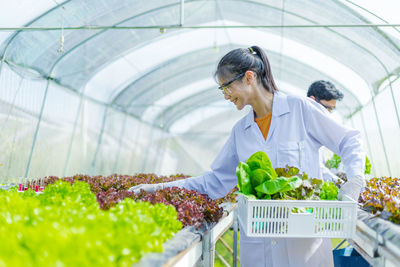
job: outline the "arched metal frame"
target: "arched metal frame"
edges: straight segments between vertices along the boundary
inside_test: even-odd
[[[26,173],[26,176],[28,176],[32,156],[34,148],[40,125],[41,120],[45,106],[49,84],[51,79],[48,78],[47,84],[44,95],[38,121],[35,132],[34,139],[32,146],[31,154],[29,160]],[[390,165],[388,164],[388,160],[384,142],[379,123],[378,119],[377,112],[374,100],[375,96],[372,92],[376,92],[375,88],[371,88],[371,99],[373,106],[380,134],[380,138],[383,146],[389,171],[390,173]],[[356,44],[360,49],[364,49],[367,53],[374,57],[380,66],[384,69],[389,77],[390,74],[384,63],[379,60],[372,52],[367,49],[362,47],[360,44]],[[0,68],[0,73],[1,75],[1,70],[7,55],[7,50],[12,41],[20,32],[16,32],[10,39],[4,51]],[[394,98],[393,90],[391,81],[389,79],[389,87],[391,91],[393,101],[399,126],[400,126],[400,122],[398,108],[396,105],[396,102]],[[61,4],[53,8],[41,16],[27,24],[29,25],[45,15],[70,2],[71,1],[66,1]],[[54,63],[48,76],[46,77],[52,77],[53,71],[57,65],[67,54],[61,57]],[[96,35],[84,40],[82,43],[84,43],[95,37],[97,34]],[[353,41],[346,36],[341,36],[342,37],[347,39],[351,42]],[[101,135],[100,133],[99,144],[101,143]],[[256,3],[253,1],[244,1],[251,3]],[[81,46],[79,43],[76,47],[77,48]],[[181,22],[183,22],[183,17],[181,17]],[[378,32],[382,35],[385,35],[381,32]],[[189,2],[197,2],[195,1],[186,1]],[[334,32],[336,31],[329,29],[327,29]],[[107,104],[106,111],[109,106]],[[337,34],[340,36],[340,33],[335,33]],[[344,8],[348,8],[346,7],[343,5]],[[392,43],[394,46],[396,44]],[[400,48],[396,47],[398,50]],[[176,4],[173,4],[174,7]]]

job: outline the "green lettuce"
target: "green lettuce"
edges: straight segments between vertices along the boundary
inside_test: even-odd
[[[254,192],[250,179],[250,173],[251,171],[249,167],[246,163],[240,162],[236,170],[236,174],[238,179],[239,188],[242,193],[246,195],[253,194]]]
[[[284,168],[279,168],[273,169],[272,163],[264,152],[260,151],[250,156],[246,163],[240,161],[236,171],[240,191],[236,194],[241,194],[250,199],[282,199],[305,200],[316,200],[320,199],[320,194],[322,195],[321,199],[334,199],[337,194],[337,188],[335,185],[325,184],[320,179],[310,178],[304,172],[300,174],[299,168],[287,166]]]
[[[288,177],[279,177],[273,180],[270,180],[263,183],[257,186],[255,189],[258,192],[270,195],[280,192],[282,193],[284,192],[293,190],[297,188],[302,185],[302,179],[296,176],[295,176],[287,178]]]
[[[259,169],[262,169],[266,171],[269,175],[271,179],[275,178],[278,176],[275,171],[270,160],[265,152],[261,151],[259,151],[250,156],[246,162],[252,171]]]
[[[338,189],[334,183],[327,181],[322,184],[322,186],[320,194],[320,199],[325,200],[337,200],[338,190]]]
[[[365,167],[365,171],[364,174],[371,174],[371,168],[372,166],[370,161],[368,157],[366,157]]]

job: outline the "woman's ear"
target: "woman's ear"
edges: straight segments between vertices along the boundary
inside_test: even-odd
[[[253,71],[248,70],[248,71],[245,72],[245,76],[244,77],[247,84],[250,85],[250,84],[254,83],[254,82],[256,78],[255,74],[256,75]]]

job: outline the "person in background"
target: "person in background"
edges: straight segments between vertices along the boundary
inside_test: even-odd
[[[343,93],[338,89],[336,88],[334,84],[329,81],[319,80],[312,83],[309,87],[307,93],[307,97],[312,99],[318,103],[328,111],[333,112],[336,108],[337,101],[341,101],[344,97]],[[320,160],[321,172],[322,178],[326,181],[330,181],[336,183],[340,178],[330,171],[325,165],[326,160],[325,157],[324,147],[321,147],[320,152]]]
[[[293,166],[306,173],[311,177],[320,178],[319,155],[319,148],[324,145],[342,157],[349,180],[341,188],[338,195],[339,200],[358,199],[361,190],[365,183],[364,174],[365,154],[362,148],[360,132],[340,124],[333,119],[320,108],[318,103],[306,97],[288,96],[280,92],[275,83],[267,56],[259,46],[253,46],[249,48],[237,48],[226,54],[219,62],[215,75],[224,98],[234,104],[239,111],[247,105],[251,106],[250,112],[235,124],[227,141],[211,165],[211,170],[206,172],[202,175],[172,182],[155,184],[144,184],[133,187],[128,190],[138,193],[142,189],[149,192],[168,187],[177,187],[197,190],[201,193],[209,195],[213,200],[224,196],[238,184],[236,171],[239,161],[245,162],[254,152],[263,151],[269,156],[273,167]],[[251,238],[247,236],[240,223],[240,251],[241,267],[264,267],[268,266],[277,267],[333,266],[332,246],[329,238]]]
[[[336,109],[336,105],[337,101],[341,101],[344,97],[343,93],[335,87],[335,85],[328,81],[320,80],[313,82],[309,87],[307,93],[307,97],[309,97],[314,100],[318,103],[320,104],[330,112],[332,112]]]

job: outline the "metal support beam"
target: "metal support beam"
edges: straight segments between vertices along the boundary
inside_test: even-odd
[[[25,179],[27,179],[29,175],[32,159],[37,139],[41,121],[42,119],[44,109],[47,97],[48,90],[49,88],[50,81],[48,78],[46,88],[44,94],[40,111],[39,117],[37,122],[32,144],[30,153],[26,170],[25,175]]]
[[[214,267],[215,248],[215,244],[212,239],[213,231],[209,230],[203,234],[202,237],[202,266],[207,267]]]
[[[131,140],[136,140],[134,141],[138,144],[136,146],[135,144],[132,150],[131,162],[129,172],[129,173],[131,176],[134,172],[135,171],[136,173],[139,171],[135,170],[135,151],[137,156],[138,155],[140,154],[134,150],[137,148],[139,148],[139,146],[141,130],[144,126],[141,124],[139,124],[139,126],[137,130],[134,132],[136,132],[136,136],[131,138],[133,139]]]
[[[154,133],[155,130],[154,127],[151,127],[150,139],[149,137],[147,145],[147,151],[146,155],[143,155],[144,157],[141,170],[139,171],[144,172],[145,172],[147,165],[149,159],[151,155],[151,148],[153,143]],[[146,147],[143,148],[146,149]],[[151,172],[153,172],[152,170]],[[154,157],[154,154],[153,155]]]
[[[379,119],[375,102],[374,98],[372,98],[372,101],[374,113],[375,115],[378,128],[379,135],[381,142],[384,153],[387,166],[388,170],[390,176],[392,176],[392,174],[386,148],[385,143],[383,136],[382,130],[380,124]]]
[[[181,0],[180,3],[180,26],[183,26],[184,22],[184,0]]]
[[[237,267],[237,257],[238,239],[238,219],[237,212],[238,208],[237,208],[232,212],[234,212],[233,227],[234,231],[233,242],[233,267]]]
[[[118,168],[118,165],[120,154],[122,143],[123,138],[125,134],[125,132],[127,117],[128,115],[125,114],[123,121],[123,123],[119,138],[119,144],[116,158],[114,163],[113,170],[112,172],[115,173]]]
[[[368,151],[369,151],[369,155],[368,155],[371,162],[374,162],[373,157],[374,159],[374,154],[371,149],[371,145],[369,139],[367,130],[363,114],[360,110],[360,114],[359,112],[361,118],[362,124],[364,131],[366,139]],[[374,172],[376,176],[376,171],[374,167],[375,164],[372,164],[373,174]]]
[[[79,116],[81,113],[82,108],[84,100],[83,96],[84,96],[83,92],[81,92],[80,96],[80,100],[78,108],[76,114],[74,122],[73,130],[68,148],[68,150],[65,164],[64,166],[63,175],[65,178],[68,168],[70,159],[72,148],[76,133],[77,125],[78,119],[79,121]],[[82,130],[84,130],[83,128]]]
[[[107,106],[105,109],[102,124],[101,129],[98,140],[95,153],[93,159],[91,166],[90,175],[93,175],[96,162],[98,152],[99,152],[102,141],[102,139],[106,122],[108,110],[109,107]]]
[[[58,31],[62,29],[65,31],[72,30],[131,30],[164,29],[223,29],[260,28],[372,28],[391,27],[400,28],[400,24],[310,24],[306,25],[302,24],[294,24],[292,25],[188,25],[184,26],[178,25],[165,25],[143,26],[84,26],[56,27],[0,27],[0,31]]]

